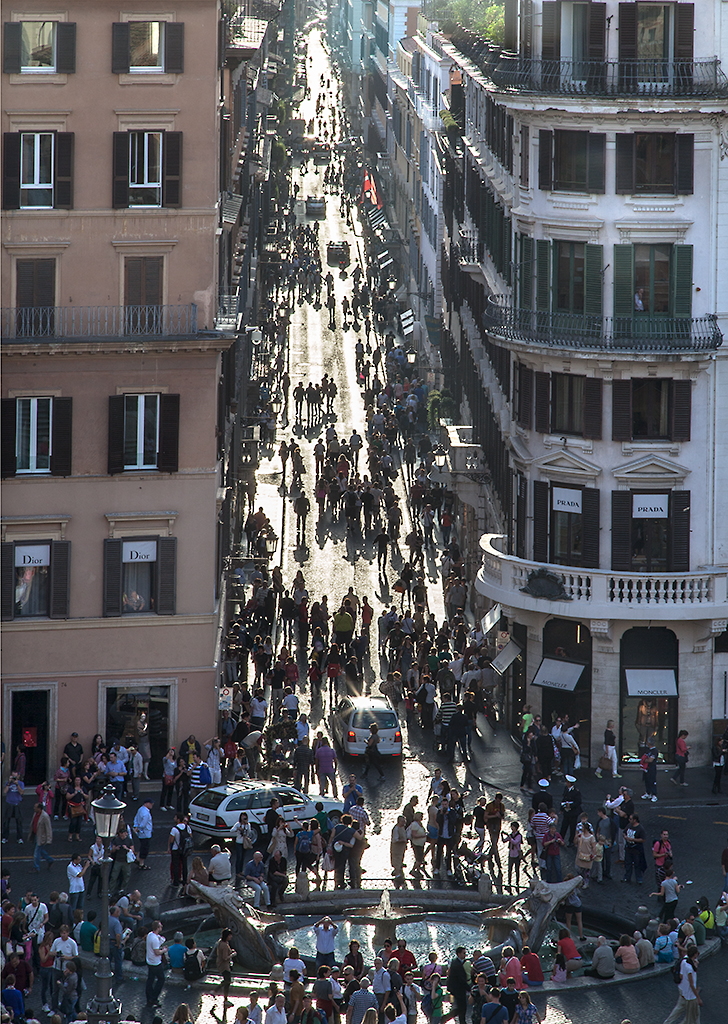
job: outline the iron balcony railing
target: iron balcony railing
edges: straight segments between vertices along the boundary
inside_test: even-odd
[[[722,343],[722,335],[717,326],[716,316],[711,314],[698,318],[682,318],[644,314],[639,314],[629,317],[614,317],[555,312],[544,312],[517,308],[500,299],[492,297],[487,301],[483,316],[483,325],[488,332],[512,341],[558,348],[639,352],[688,352],[715,351]]]
[[[36,339],[64,339],[146,337],[179,335],[188,336],[198,334],[197,305],[193,304],[159,305],[37,307],[4,308],[0,311],[3,342],[18,342]]]
[[[722,70],[718,59],[703,61],[638,60],[634,61],[592,61],[554,60],[522,58],[515,54],[501,53],[495,62],[491,60],[483,63],[482,71],[501,89],[512,89],[519,92],[554,93],[567,95],[673,97],[725,97],[728,93],[728,80]]]

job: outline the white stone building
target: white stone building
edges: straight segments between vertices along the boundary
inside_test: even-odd
[[[450,139],[446,162],[443,358],[488,464],[488,495],[456,468],[452,479],[469,508],[470,537],[480,526],[482,561],[475,586],[486,604],[499,603],[522,653],[505,674],[507,711],[512,728],[526,701],[547,721],[564,712],[580,724],[581,752],[597,764],[606,720],[616,720],[620,758],[634,764],[646,737],[654,738],[664,760],[672,761],[678,728],[690,731],[691,765],[709,762],[712,739],[728,719],[728,480],[728,352],[720,346],[728,318],[726,80],[720,60],[728,54],[728,5],[720,0],[663,3],[506,2],[506,41],[502,51],[463,31],[440,47],[462,74],[462,95],[451,89],[451,106],[462,104],[462,139]]]

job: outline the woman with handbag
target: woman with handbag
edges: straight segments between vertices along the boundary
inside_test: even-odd
[[[234,827],[233,834],[235,841],[235,866],[236,878],[241,878],[243,875],[243,870],[246,852],[253,848],[253,834],[246,812],[242,812],[239,817],[239,820]]]
[[[83,822],[86,818],[86,795],[83,790],[81,777],[77,776],[74,781],[74,787],[68,794],[66,798],[66,812],[69,819],[68,838],[68,842],[72,842],[74,838],[81,843],[81,827]]]
[[[288,847],[288,839],[293,837],[293,833],[283,817],[279,817],[275,826],[272,831],[270,841],[267,849],[268,855],[273,856],[279,850],[282,857],[287,857]]]
[[[582,831],[578,838],[575,866],[577,870],[583,879],[583,889],[588,888],[592,869],[592,865],[595,858],[596,848],[596,841],[590,824],[587,820],[582,823]]]
[[[618,766],[616,750],[616,736],[614,730],[615,725],[614,720],[608,720],[604,734],[603,754],[600,758],[598,767],[595,774],[601,779],[603,771],[611,771],[612,778],[622,778],[618,771]]]

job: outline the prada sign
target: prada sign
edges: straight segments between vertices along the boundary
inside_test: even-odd
[[[554,511],[582,514],[582,490],[557,487],[553,487],[552,492],[552,506]]]

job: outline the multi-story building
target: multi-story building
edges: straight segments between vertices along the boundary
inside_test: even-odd
[[[214,732],[221,510],[225,498],[220,457],[226,410],[222,358],[235,336],[216,329],[220,259],[216,240],[224,234],[220,197],[220,68],[218,0],[132,1],[120,12],[105,5],[14,0],[5,5],[3,82],[2,475],[3,734],[9,743],[27,745],[30,782],[51,776],[72,729],[88,751],[93,734],[142,740],[148,716],[152,773],[158,775],[163,752],[192,731],[203,741]]]
[[[458,68],[462,83],[447,96],[463,131],[448,139],[445,220],[443,357],[488,463],[488,501],[481,505],[469,474],[455,467],[454,480],[481,519],[483,559],[475,587],[485,600],[500,604],[520,656],[506,672],[507,708],[512,727],[526,702],[548,722],[559,713],[578,723],[583,756],[598,761],[607,719],[616,720],[620,758],[634,763],[646,738],[654,739],[663,758],[671,761],[678,728],[690,731],[691,763],[707,762],[713,732],[728,716],[725,692],[728,602],[728,536],[725,499],[728,378],[721,340],[728,314],[725,234],[728,170],[723,119],[728,86],[720,61],[728,45],[728,11],[722,2],[514,2],[507,3],[504,50],[463,31],[434,45]]]

